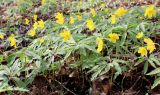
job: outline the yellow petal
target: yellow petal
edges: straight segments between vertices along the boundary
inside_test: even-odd
[[[92,19],[89,19],[85,22],[87,22],[87,25],[86,25],[89,30],[92,31],[95,29],[95,25]]]
[[[147,56],[147,49],[144,47],[139,47],[138,53],[142,54],[140,55],[143,56]]]
[[[150,5],[150,6],[146,8],[144,15],[146,17],[151,18],[156,16],[156,10],[154,9],[154,5]]]
[[[102,38],[98,37],[97,40],[98,45],[97,52],[101,52],[103,50],[103,46],[104,44]]]
[[[2,39],[4,39],[4,35],[2,34],[0,34],[0,39],[4,40]]]
[[[119,35],[115,33],[111,33],[109,34],[110,40],[112,43],[116,43],[117,40],[119,40]]]
[[[34,37],[36,33],[37,32],[33,29],[31,29],[28,34],[29,36]]]
[[[121,17],[125,15],[127,12],[127,10],[122,7],[120,7],[115,13],[115,14],[117,17]]]
[[[142,38],[144,34],[142,33],[144,32],[139,32],[136,36],[137,40],[138,39]]]
[[[39,16],[35,15],[34,15],[33,19],[34,17],[34,22],[36,22],[38,17]]]
[[[95,17],[96,16],[96,12],[95,9],[91,8],[90,11],[92,15],[92,17]]]
[[[69,40],[71,38],[71,34],[70,31],[66,30],[64,30],[60,33],[60,37],[63,37],[63,39],[65,42]]]
[[[14,33],[13,35],[12,33],[9,37],[10,46],[15,48],[16,46],[16,41]]]
[[[70,24],[73,24],[74,22],[74,18],[72,17],[70,17]]]
[[[58,12],[55,17],[56,19],[56,23],[60,24],[64,24],[64,17],[62,13]]]
[[[25,19],[25,24],[28,25],[29,25],[29,21],[26,17]]]
[[[116,22],[116,17],[117,16],[113,15],[111,17],[111,24],[115,24]]]

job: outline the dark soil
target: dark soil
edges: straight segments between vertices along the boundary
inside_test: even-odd
[[[160,86],[159,86],[152,90],[150,89],[152,84],[153,84],[154,78],[155,77],[146,76],[139,71],[139,70],[143,70],[139,68],[138,69],[133,71],[124,73],[124,74],[117,77],[115,81],[111,82],[112,81],[108,79],[108,74],[101,76],[95,80],[94,81],[90,81],[90,75],[88,75],[80,70],[70,70],[63,72],[65,71],[59,71],[59,73],[54,75],[50,75],[42,76],[40,75],[36,76],[32,84],[28,86],[28,87],[30,91],[26,93],[18,92],[14,92],[14,94],[12,95],[144,95],[147,93],[150,95],[158,95],[160,92]],[[1,93],[0,95],[6,95],[8,94]]]

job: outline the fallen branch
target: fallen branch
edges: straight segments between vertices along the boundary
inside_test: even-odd
[[[73,95],[77,95],[76,94],[67,88],[60,82],[57,80],[55,80],[56,82],[69,92],[73,94]]]

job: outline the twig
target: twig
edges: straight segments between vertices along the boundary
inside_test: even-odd
[[[64,86],[62,83],[55,79],[56,82],[69,92],[73,94],[73,95],[77,95],[76,94]]]
[[[132,90],[133,88],[133,86],[134,88],[137,83],[141,78],[141,76],[139,76],[135,83],[128,89]]]

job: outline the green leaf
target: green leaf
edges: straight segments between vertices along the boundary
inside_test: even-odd
[[[143,70],[144,74],[146,74],[148,70],[148,62],[145,62]]]
[[[7,57],[7,61],[9,64],[13,64],[13,63],[15,60],[16,56],[13,54],[12,54]]]
[[[160,61],[154,56],[150,56],[150,60],[154,61],[156,64],[160,66]]]
[[[159,85],[160,83],[160,77],[158,78],[154,81],[154,83],[151,88],[152,89]]]
[[[160,73],[160,67],[158,68],[157,68],[146,75],[154,75]]]
[[[84,44],[86,45],[82,45],[89,50],[96,52],[96,50],[92,47],[88,45]]]
[[[92,73],[91,80],[91,81],[95,80],[99,74],[100,74],[101,70],[98,70],[98,71],[93,74]]]
[[[64,58],[65,61],[71,54],[72,52],[72,50],[69,50],[66,54]]]
[[[120,44],[120,46],[123,46],[125,42],[127,35],[126,31],[122,37]]]
[[[148,59],[148,61],[152,67],[156,68],[156,66],[154,62],[150,59]]]
[[[114,66],[118,73],[119,74],[123,73],[122,72],[121,68],[119,64],[116,62],[114,61],[112,62]]]
[[[0,62],[2,62],[4,58],[4,56],[2,55],[0,55]]]
[[[87,49],[83,48],[78,49],[80,50],[80,54],[86,56],[87,54],[86,50]]]
[[[143,62],[145,59],[144,58],[140,58],[135,64],[134,66],[136,66]]]
[[[27,83],[26,85],[22,80],[19,79],[21,78],[13,77],[13,79],[14,79],[17,86],[20,87],[26,88],[27,87]]]
[[[91,70],[90,70],[86,73],[88,73],[92,72],[98,69],[99,65],[94,66]]]
[[[100,76],[106,73],[110,70],[110,65],[104,66],[105,69],[100,73]]]
[[[145,23],[142,22],[140,25],[140,27],[144,33],[145,31]]]
[[[113,79],[114,81],[117,77],[117,76],[121,74],[122,73],[116,72],[114,75]]]
[[[28,56],[31,56],[35,58],[33,59],[41,59],[41,56],[40,56],[33,51],[28,51],[27,54],[28,52]]]

